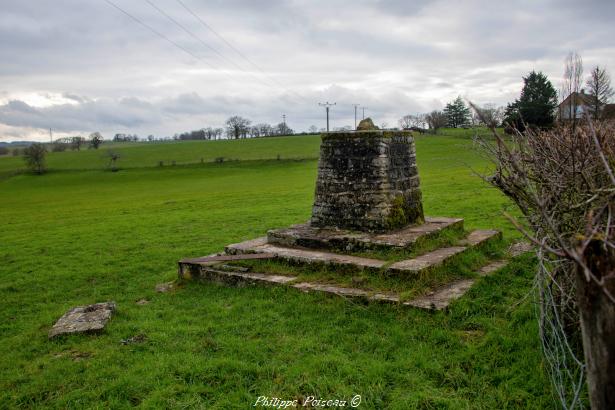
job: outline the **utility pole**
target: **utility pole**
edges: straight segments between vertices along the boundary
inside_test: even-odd
[[[319,103],[319,106],[324,106],[326,110],[326,116],[327,132],[329,132],[329,113],[330,107],[336,105],[336,103],[329,103],[328,101],[325,103]]]
[[[365,119],[365,109],[369,107],[361,107],[362,109],[362,119]]]
[[[49,127],[50,142],[51,143],[53,143],[52,133],[52,129],[50,128]]]
[[[361,105],[359,104],[353,104],[354,109],[354,113],[355,131],[357,130],[357,108]]]

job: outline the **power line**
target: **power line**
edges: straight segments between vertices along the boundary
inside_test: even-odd
[[[215,35],[231,49],[236,53],[242,58],[254,67],[263,74],[270,78],[273,81],[280,86],[284,88],[284,86],[278,82],[273,78],[269,77],[266,72],[239,50],[228,41],[212,27],[199,16],[192,10],[181,0],[176,0],[180,5],[201,23],[201,24]]]
[[[219,68],[213,65],[202,57],[197,55],[185,47],[172,40],[168,37],[150,25],[133,15],[110,0],[102,0],[145,28],[195,59],[204,63],[214,70],[221,72]],[[246,71],[232,61],[227,59],[214,49],[208,45],[178,22],[148,0],[146,0],[152,7],[172,21],[197,40],[223,58],[229,61],[245,73]],[[281,86],[286,91],[296,95],[296,96],[305,101],[309,101],[307,99]],[[250,73],[252,75],[261,83],[268,87],[273,88],[272,84],[267,84],[257,77]],[[221,73],[230,79],[235,81],[235,79],[222,70]]]
[[[255,63],[239,50],[228,41],[212,27],[191,9],[181,0],[176,0],[181,6],[201,23],[205,28],[209,30],[214,34],[230,48],[235,52],[242,58],[254,67],[266,77],[284,90],[294,95],[307,102],[309,101],[302,96],[293,91],[289,90],[282,84],[274,78],[267,74],[260,66]]]
[[[242,72],[251,76],[257,81],[266,86],[273,89],[276,86],[265,82],[260,78],[239,65],[232,60],[228,58],[216,49],[208,44],[200,37],[187,28],[163,10],[157,6],[150,0],[145,0],[149,5],[170,21],[179,27],[185,32],[193,38],[199,42],[205,47],[213,52],[223,60],[231,64],[235,67]]]
[[[213,52],[223,60],[228,62],[233,65],[241,71],[246,71],[233,61],[227,58],[223,55],[217,50],[206,43],[203,40],[188,29],[182,24],[176,20],[149,0],[145,0],[150,6],[169,20],[179,27],[185,32],[193,38],[201,43],[205,47]]]
[[[188,49],[175,42],[154,28],[128,12],[109,0],[104,0],[104,1],[146,28],[152,32],[186,53],[198,60],[203,62],[213,69],[220,72],[219,68],[211,64],[202,57],[197,55]],[[171,17],[148,0],[145,0],[159,12],[164,15],[173,22],[184,29],[187,33],[196,38],[191,32]],[[227,77],[232,80],[236,80],[226,73],[221,72]],[[266,83],[260,82],[268,87],[272,87],[272,85]],[[213,50],[213,49],[203,42],[203,44]],[[257,78],[257,80],[261,80]]]
[[[130,18],[146,28],[155,34],[191,56],[196,59],[202,61],[214,70],[219,70],[211,64],[184,47],[180,45],[144,22],[126,11],[111,1],[109,0],[102,0],[104,1]]]

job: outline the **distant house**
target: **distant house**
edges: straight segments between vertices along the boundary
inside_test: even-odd
[[[579,119],[583,118],[585,114],[591,112],[591,108],[594,104],[595,98],[593,95],[587,94],[582,89],[581,92],[573,92],[560,103],[557,110],[558,118],[561,121],[569,121],[573,119]],[[602,118],[615,118],[615,104],[605,104],[602,108]]]
[[[569,121],[573,119],[580,119],[590,110],[594,97],[585,93],[583,89],[581,92],[573,92],[560,103],[558,107],[558,118],[562,121]]]

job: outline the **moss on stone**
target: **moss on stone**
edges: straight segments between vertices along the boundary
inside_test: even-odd
[[[357,126],[357,130],[361,131],[366,130],[378,130],[379,128],[375,125],[370,117],[369,117],[360,121],[359,125]]]
[[[321,134],[321,140],[332,139],[342,140],[345,139],[368,138],[389,138],[401,136],[402,137],[412,136],[412,133],[409,131],[393,130],[369,130],[367,131],[353,131],[331,132]]]
[[[391,207],[385,222],[387,229],[394,229],[406,226],[410,223],[420,224],[424,222],[424,218],[422,209],[422,205],[418,208],[415,206],[410,206],[413,201],[409,201],[404,195],[397,195],[391,203]]]

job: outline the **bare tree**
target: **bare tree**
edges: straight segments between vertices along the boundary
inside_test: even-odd
[[[98,132],[93,132],[95,133],[90,134],[89,139],[90,147],[96,149],[98,149],[101,144],[102,144],[104,139],[103,139],[102,135]]]
[[[44,144],[35,143],[23,149],[23,157],[25,162],[29,169],[35,173],[39,174],[43,174],[46,170],[45,160],[46,154],[46,150]]]
[[[318,133],[318,129],[315,125],[311,125],[309,128],[309,132],[312,134],[314,134]]]
[[[446,114],[441,111],[434,110],[430,113],[425,115],[425,119],[430,129],[432,129],[434,133],[437,133],[437,130],[441,128],[446,126],[448,120]]]
[[[408,114],[409,115],[405,115],[398,120],[399,127],[402,129],[409,129],[414,123],[413,116]]]
[[[543,350],[554,385],[563,407],[567,409],[582,407],[580,396],[584,383],[581,376],[586,372],[590,404],[593,409],[615,409],[615,272],[615,125],[606,123],[589,123],[574,127],[566,126],[547,131],[528,130],[513,134],[511,143],[507,143],[494,131],[496,144],[478,141],[494,162],[496,173],[486,179],[516,203],[525,218],[523,224],[511,218],[513,222],[538,249],[539,269],[536,277],[540,298],[540,326]],[[573,338],[580,328],[585,366],[577,355]],[[564,315],[572,309],[577,311],[577,319],[567,323]]]
[[[81,146],[85,143],[85,139],[83,137],[79,136],[75,136],[71,138],[71,149],[74,150],[80,151]]]
[[[399,127],[402,129],[410,129],[414,128],[416,129],[423,128],[426,121],[425,115],[420,114],[414,115],[409,114],[404,116],[398,120]]]
[[[611,86],[611,80],[607,71],[603,68],[596,66],[591,72],[586,84],[591,100],[590,113],[593,119],[599,119],[603,109],[610,99],[614,94],[613,88]]]
[[[283,136],[286,135],[291,135],[295,132],[284,122],[280,122],[276,127],[276,134],[279,135]]]
[[[564,75],[561,90],[561,98],[562,102],[569,98],[568,104],[564,108],[564,110],[568,111],[568,117],[572,122],[574,128],[577,122],[577,112],[579,104],[581,103],[579,95],[581,88],[583,76],[583,65],[581,56],[574,52],[570,52],[565,60]]]
[[[107,152],[107,156],[109,161],[108,163],[108,167],[112,172],[116,172],[119,168],[118,169],[117,162],[118,162],[120,158],[120,154],[116,151],[108,150]]]
[[[493,104],[486,104],[481,107],[476,107],[474,113],[473,118],[473,122],[477,125],[484,125],[490,128],[495,128],[501,125],[504,119],[504,107],[497,107]]]
[[[274,131],[273,127],[269,124],[265,123],[261,123],[257,125],[259,129],[259,134],[264,137],[273,135]]]
[[[227,134],[229,137],[234,139],[245,138],[249,132],[251,121],[245,118],[238,116],[234,116],[229,118],[226,122]]]
[[[259,127],[255,125],[255,126],[250,127],[250,129],[249,133],[253,138],[257,138],[261,136]]]

